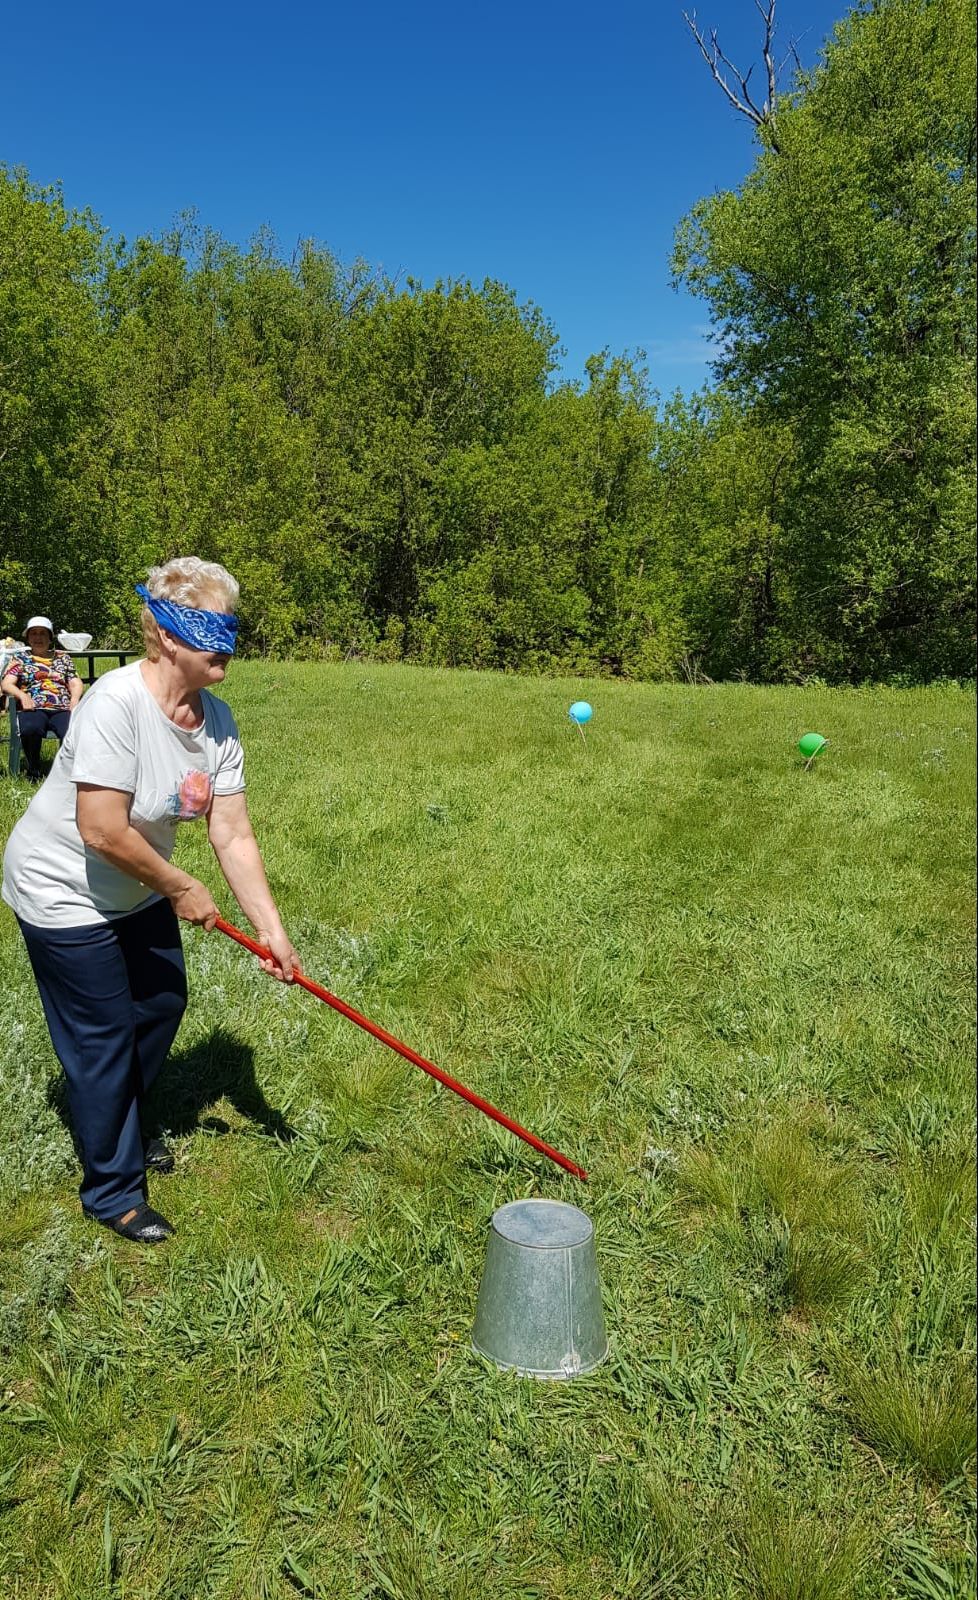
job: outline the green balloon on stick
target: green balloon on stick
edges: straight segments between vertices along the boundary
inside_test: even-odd
[[[806,766],[810,766],[815,759],[826,747],[828,740],[823,736],[814,732],[808,732],[803,735],[799,741],[798,748],[806,760]]]

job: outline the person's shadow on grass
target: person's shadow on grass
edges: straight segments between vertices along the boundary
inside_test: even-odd
[[[141,1109],[141,1120],[145,1137],[184,1136],[199,1128],[218,1136],[232,1132],[229,1124],[221,1117],[206,1114],[210,1108],[226,1097],[237,1113],[260,1129],[266,1135],[288,1143],[297,1136],[280,1111],[270,1106],[256,1080],[253,1049],[225,1029],[217,1028],[206,1038],[188,1048],[172,1052]],[[48,1100],[68,1130],[72,1134],[63,1074],[49,1083]]]

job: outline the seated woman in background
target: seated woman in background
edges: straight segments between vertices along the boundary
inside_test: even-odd
[[[18,706],[18,729],[30,782],[38,782],[41,776],[40,761],[41,746],[45,736],[52,733],[61,744],[67,731],[71,713],[82,697],[83,685],[70,655],[61,650],[55,651],[53,626],[49,618],[40,615],[31,618],[25,629],[25,649],[8,662],[0,687]]]

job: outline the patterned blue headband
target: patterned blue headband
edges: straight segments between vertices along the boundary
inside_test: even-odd
[[[170,601],[152,596],[144,584],[138,584],[135,591],[144,601],[159,625],[175,635],[196,650],[229,655],[234,655],[239,622],[235,615],[180,605]]]

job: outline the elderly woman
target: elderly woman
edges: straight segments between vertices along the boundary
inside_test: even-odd
[[[238,585],[222,566],[182,557],[151,570],[141,594],[145,658],[101,676],[74,714],[51,773],[14,829],[5,851],[2,896],[18,916],[53,1043],[67,1079],[69,1107],[83,1162],[82,1205],[86,1215],[141,1243],[158,1243],[175,1230],[147,1201],[146,1170],[169,1171],[174,1157],[159,1141],[145,1142],[140,1121],[141,1106],[170,1049],[186,1005],[186,982],[178,918],[211,930],[219,911],[207,886],[170,862],[179,824],[203,819],[222,873],[272,958],[263,968],[287,983],[299,966],[270,891],[246,807],[242,750],[232,712],[208,690],[222,682],[236,642]]]
[[[26,763],[28,780],[35,782],[41,780],[40,753],[44,736],[52,734],[63,743],[72,712],[81,698],[83,686],[70,655],[62,651],[55,651],[53,626],[49,618],[40,615],[31,618],[25,629],[25,650],[18,652],[7,665],[0,687],[20,708],[18,714],[18,732]]]

